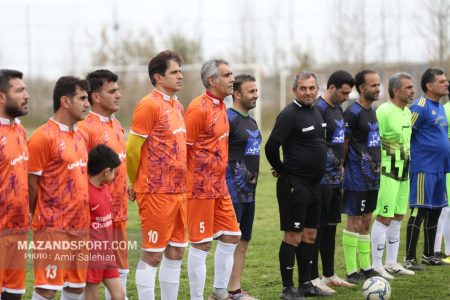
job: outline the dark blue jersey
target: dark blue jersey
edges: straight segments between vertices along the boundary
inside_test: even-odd
[[[244,116],[232,108],[228,108],[227,113],[230,127],[229,134],[229,158],[226,177],[227,184],[231,198],[234,203],[242,203],[255,201],[255,194],[259,170],[260,148],[262,139],[256,121],[250,116]]]
[[[410,108],[412,114],[411,119],[412,126],[411,145],[411,152],[410,173],[434,173],[449,172],[449,151],[448,128],[448,123],[444,109],[442,104],[426,98],[422,97],[415,101]]]
[[[346,161],[344,177],[344,188],[353,191],[362,191],[379,190],[380,169],[381,155],[379,128],[374,109],[366,109],[356,102],[348,107],[344,114],[345,126],[345,137],[349,139],[348,151]]]
[[[341,184],[343,177],[344,148],[345,128],[345,124],[343,116],[343,111],[341,106],[331,106],[321,97],[319,97],[316,106],[321,114],[323,119],[327,123],[326,130],[327,157],[325,174],[321,181],[321,184]]]

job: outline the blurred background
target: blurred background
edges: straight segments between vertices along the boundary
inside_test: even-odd
[[[336,69],[344,69],[354,74],[365,67],[379,71],[383,84],[382,103],[387,97],[386,87],[389,76],[399,71],[410,72],[415,79],[416,97],[420,97],[420,76],[427,67],[441,67],[450,75],[450,0],[277,0],[167,0],[163,1],[113,0],[0,0],[0,68],[13,68],[23,71],[31,97],[29,115],[22,119],[26,127],[34,127],[46,121],[51,113],[53,83],[62,75],[74,75],[83,77],[89,72],[99,68],[108,68],[119,74],[122,94],[122,107],[117,116],[127,128],[136,102],[151,90],[147,69],[148,61],[158,52],[168,48],[177,51],[184,57],[184,86],[178,97],[186,107],[190,100],[203,91],[199,75],[202,62],[214,57],[224,58],[230,62],[235,75],[246,72],[257,76],[260,94],[257,116],[263,130],[270,130],[281,107],[292,100],[291,86],[294,74],[302,70],[314,71],[318,76],[321,90],[325,90],[327,77]],[[354,91],[352,99],[358,98]]]

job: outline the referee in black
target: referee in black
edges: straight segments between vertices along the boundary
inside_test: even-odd
[[[280,268],[283,285],[283,289],[280,298],[290,300],[303,299],[304,296],[332,296],[330,292],[320,289],[311,283],[311,264],[315,239],[320,220],[320,212],[321,190],[320,181],[325,172],[326,154],[327,150],[325,136],[326,123],[324,122],[320,113],[313,105],[318,93],[318,85],[316,76],[312,73],[306,72],[300,72],[295,78],[292,89],[295,99],[280,112],[265,148],[267,158],[272,167],[273,176],[278,177],[277,184],[277,195],[279,207],[281,230],[285,232],[279,251]],[[298,265],[299,279],[298,291],[294,288],[293,273],[296,256]],[[280,145],[283,151],[283,162],[280,158]]]

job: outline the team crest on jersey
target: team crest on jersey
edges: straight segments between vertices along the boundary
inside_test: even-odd
[[[65,146],[66,148],[64,140],[61,140],[59,144],[59,148],[61,152],[62,151],[65,149]]]
[[[5,146],[7,143],[7,138],[6,137],[2,137],[0,141],[2,146]]]
[[[251,156],[259,156],[260,154],[260,148],[262,140],[261,138],[258,138],[260,134],[258,129],[253,131],[248,129],[246,129],[247,133],[251,136],[250,137],[247,141],[247,144],[244,153],[244,155]]]
[[[331,141],[331,143],[336,144],[343,144],[344,142],[344,120],[340,119],[342,120],[334,120],[337,126],[334,131]]]
[[[380,138],[378,128],[378,124],[377,122],[373,123],[369,122],[368,123],[370,130],[368,136],[368,147],[379,147],[380,145]]]
[[[103,142],[104,144],[108,144],[110,140],[110,138],[108,134],[106,133],[105,133],[103,138]]]

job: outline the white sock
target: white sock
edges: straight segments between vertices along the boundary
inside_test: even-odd
[[[446,222],[448,214],[444,207],[441,211],[441,212],[440,216],[438,220],[438,224],[437,228],[436,233],[434,248],[434,252],[439,252],[441,251],[442,241],[443,236],[444,226]]]
[[[375,220],[372,227],[371,236],[371,243],[372,265],[375,270],[382,268],[382,259],[386,241],[387,226]]]
[[[61,292],[61,296],[60,300],[80,300],[84,299],[84,293],[79,294],[71,293],[70,293],[63,289]]]
[[[443,232],[445,248],[445,253],[446,255],[450,255],[450,207],[444,207],[442,210],[443,213],[445,211],[447,214],[446,221],[443,227]]]
[[[35,291],[34,290],[32,296],[31,300],[50,300],[42,296]]]
[[[400,233],[402,221],[396,220],[392,220],[390,224],[387,228],[386,239],[386,265],[391,265],[397,263],[399,249],[400,241]]]
[[[127,295],[127,277],[129,270],[127,269],[119,269],[119,278],[123,289],[125,294],[125,300],[128,300]],[[111,296],[107,288],[106,287],[104,291],[105,296],[105,300],[111,300]]]
[[[214,288],[227,288],[231,274],[233,266],[234,260],[234,252],[237,246],[237,244],[224,243],[218,240],[218,244],[216,248],[214,263],[215,267],[214,278]]]
[[[157,268],[151,266],[144,262],[145,261],[140,260],[137,266],[136,271],[135,281],[138,292],[138,296],[139,300],[155,300],[155,283]]]
[[[179,285],[179,281],[181,269],[182,260],[173,260],[166,258],[164,255],[159,270],[159,279],[161,291],[161,300],[177,300],[178,296]]]
[[[203,296],[206,277],[206,259],[208,252],[195,248],[191,246],[189,250],[187,265],[189,281],[190,289],[190,294],[191,300],[203,300]]]

